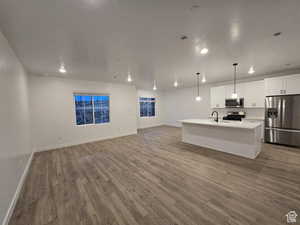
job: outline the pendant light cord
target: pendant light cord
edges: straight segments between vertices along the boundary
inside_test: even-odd
[[[234,93],[236,93],[236,65],[234,68]]]
[[[197,93],[198,95],[196,96],[200,96],[199,85],[199,81],[200,73],[197,73]]]
[[[238,64],[239,63],[235,63],[233,64],[234,68],[234,94],[236,94],[236,73],[237,69],[236,68]]]

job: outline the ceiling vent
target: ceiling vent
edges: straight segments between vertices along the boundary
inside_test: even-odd
[[[185,40],[189,38],[185,35],[183,35],[179,38],[182,40]]]
[[[279,32],[277,32],[272,35],[276,37],[277,36],[279,36],[283,33]]]

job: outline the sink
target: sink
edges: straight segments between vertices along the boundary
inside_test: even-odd
[[[230,123],[230,121],[220,121],[220,120],[217,122],[214,120],[210,120],[215,123]]]
[[[218,121],[218,123],[232,123],[229,121]]]
[[[232,123],[230,124],[237,123],[242,123],[242,121],[232,121],[222,120],[224,121],[219,121],[219,123],[224,123],[229,124]]]

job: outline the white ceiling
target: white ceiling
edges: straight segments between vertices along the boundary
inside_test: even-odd
[[[0,0],[0,27],[28,71],[35,74],[54,76],[63,76],[77,79],[126,82],[127,71],[130,70],[135,84],[142,88],[151,88],[154,78],[159,89],[167,89],[172,87],[175,77],[181,86],[190,86],[194,84],[196,78],[195,73],[200,72],[206,75],[208,82],[218,82],[232,79],[232,62],[239,62],[238,77],[256,76],[300,68],[300,54],[299,50],[300,42],[300,0],[294,0],[131,0]],[[204,56],[196,52],[196,48],[208,47],[210,53]],[[59,74],[58,69],[63,62],[68,73],[64,75]],[[256,73],[252,75],[247,74],[248,68],[253,65]],[[274,32],[282,32],[282,36],[274,37]],[[183,35],[189,36],[186,40],[179,39]]]

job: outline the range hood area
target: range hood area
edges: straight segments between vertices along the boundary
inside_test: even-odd
[[[238,98],[236,99],[232,98],[228,98],[230,99],[225,99],[225,107],[228,108],[244,108],[244,98]]]
[[[264,80],[260,80],[258,81],[247,82],[241,83],[236,83],[236,91],[239,97],[240,98],[233,99],[232,96],[233,85],[232,84],[213,87],[210,90],[211,109],[226,108],[230,106],[225,104],[228,100],[228,104],[236,104],[239,100],[239,108],[259,108],[264,109],[265,87]]]

